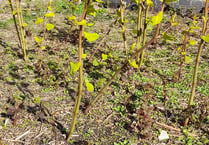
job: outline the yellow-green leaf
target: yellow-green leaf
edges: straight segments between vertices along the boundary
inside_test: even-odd
[[[90,27],[94,25],[94,23],[88,23],[88,24],[86,25]]]
[[[53,29],[54,27],[54,25],[52,24],[47,23],[46,26],[47,30],[49,31]]]
[[[52,12],[48,12],[50,13],[46,13],[45,16],[48,17],[54,17],[55,14]]]
[[[160,23],[162,21],[163,17],[163,12],[161,11],[155,16],[151,17],[151,21],[152,25],[156,25]]]
[[[8,0],[8,2],[7,0],[8,4],[10,4],[12,3]]]
[[[68,16],[68,19],[71,20],[76,20],[76,17],[74,16],[70,16],[72,17]]]
[[[102,53],[102,60],[106,61],[105,60],[107,59],[107,55]]]
[[[51,6],[48,6],[48,10],[51,11],[52,10]]]
[[[209,43],[209,34],[206,36],[201,36],[201,37],[205,42]]]
[[[76,24],[81,25],[82,25],[86,26],[86,22],[87,21],[83,20],[79,22],[77,21],[76,20]]]
[[[111,52],[110,54],[109,52],[109,56],[112,58],[113,57]]]
[[[191,46],[192,45],[196,45],[197,43],[197,41],[193,40],[188,40]]]
[[[94,91],[94,87],[91,83],[90,84],[88,80],[85,80],[86,87],[89,92],[90,92]]]
[[[186,56],[185,57],[185,63],[190,63],[192,61],[191,58],[192,57]]]
[[[180,51],[181,49],[181,47],[179,47],[178,46],[177,51]]]
[[[177,0],[165,0],[165,3],[177,2]],[[160,0],[162,1],[164,0]]]
[[[146,4],[147,6],[151,6],[152,7],[153,6],[153,2],[150,0],[146,0]]]
[[[96,58],[95,60],[94,58],[93,62],[93,66],[99,66],[99,64]]]
[[[27,27],[27,23],[23,23],[23,27]]]
[[[38,16],[35,22],[36,26],[37,25],[43,22],[43,21],[44,20],[39,17]]]
[[[47,48],[45,46],[41,46],[42,51],[43,50]]]
[[[39,43],[43,41],[43,38],[40,38],[36,36],[34,38],[37,43]]]
[[[131,60],[129,60],[129,63],[132,67],[137,68],[138,68],[138,65],[137,65],[135,60],[131,62]]]
[[[163,38],[167,41],[175,40],[177,39],[173,36],[166,34],[168,33],[163,32]]]
[[[97,40],[99,37],[100,36],[96,33],[90,33],[84,32],[84,37],[90,42]]]
[[[186,55],[186,52],[181,52],[182,55]]]
[[[70,72],[71,76],[72,75],[77,71],[78,71],[78,70],[80,67],[80,62],[76,63],[70,62],[70,69],[71,67]]]
[[[13,10],[12,15],[14,15],[18,12],[16,11],[14,11]]]
[[[88,54],[82,54],[82,58],[85,59],[87,55]]]

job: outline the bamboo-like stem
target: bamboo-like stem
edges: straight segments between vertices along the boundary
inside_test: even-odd
[[[142,46],[144,46],[146,42],[147,28],[147,19],[150,6],[147,6],[145,14],[144,23],[144,27],[143,31],[144,29],[143,34],[143,39]],[[140,68],[141,68],[143,62],[144,56],[144,50],[143,50],[140,55],[139,69]]]
[[[15,26],[15,27],[17,34],[20,45],[22,48],[22,42],[20,37],[20,33],[18,29],[17,22],[15,15],[16,14],[13,14],[14,11],[13,6],[11,0],[8,0],[12,13],[13,18]]]
[[[83,61],[82,57],[83,51],[83,41],[82,39],[84,31],[84,25],[80,25],[79,38],[79,48],[78,53],[80,66],[79,71],[79,79],[78,90],[76,99],[74,108],[73,115],[72,119],[71,126],[69,133],[67,137],[67,141],[69,142],[73,133],[75,127],[77,116],[79,109],[82,95],[83,79]],[[86,0],[85,3],[85,5],[83,13],[81,19],[81,21],[86,19],[86,17],[88,6],[89,5],[91,0]]]
[[[187,126],[189,121],[189,119],[191,115],[191,107],[192,107],[195,94],[196,87],[197,83],[198,67],[199,67],[200,58],[203,46],[204,46],[205,42],[202,38],[199,46],[198,51],[196,58],[194,70],[193,76],[192,89],[188,104],[187,111],[188,109],[188,113],[186,117],[184,122],[184,126]],[[207,30],[208,13],[208,0],[206,0],[205,3],[205,7],[204,14],[205,20],[203,20],[202,35],[206,35],[205,34]]]
[[[103,93],[112,82],[114,81],[115,77],[119,75],[123,69],[127,67],[129,64],[129,60],[125,60],[124,64],[120,67],[119,68],[109,80],[102,89],[98,92],[96,96],[89,104],[86,108],[84,112],[86,115],[89,112],[96,102],[96,101],[100,100],[98,99],[102,97],[101,96]],[[157,26],[156,31],[154,35],[151,40],[148,41],[145,45],[140,48],[142,49],[137,49],[135,53],[131,56],[130,60],[132,60],[136,57],[152,43],[156,40],[159,34],[160,26],[161,26],[160,23]],[[162,4],[161,11],[165,10],[164,9],[165,2],[164,0]]]
[[[123,2],[124,1],[120,0],[120,16],[122,28],[122,33],[124,45],[125,51],[127,56],[128,53],[127,46],[126,34],[125,31],[125,27],[124,14],[122,13],[126,10],[123,8]]]
[[[141,39],[142,29],[141,25],[142,27],[142,19],[143,13],[142,2],[143,4],[142,0],[139,0],[138,5],[138,12],[137,27],[137,39],[136,44],[137,50],[140,49],[141,43]],[[137,62],[139,62],[140,56],[140,52],[137,57]]]

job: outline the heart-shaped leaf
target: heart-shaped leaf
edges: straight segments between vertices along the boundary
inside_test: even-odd
[[[70,74],[73,75],[77,70],[78,72],[78,70],[80,67],[80,62],[76,63],[70,62]]]
[[[90,84],[88,80],[85,80],[85,84],[87,88],[88,91],[90,92],[94,91],[94,87],[91,83]]]
[[[152,25],[156,25],[160,23],[162,21],[163,17],[163,12],[161,11],[155,16],[151,17],[151,21]]]

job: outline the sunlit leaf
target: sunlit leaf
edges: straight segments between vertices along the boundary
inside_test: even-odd
[[[104,1],[100,0],[96,0],[96,2],[101,3],[106,3]]]
[[[81,25],[82,25],[86,26],[86,22],[87,21],[83,20],[79,22],[77,21],[76,20],[76,24]]]
[[[14,15],[18,12],[16,11],[14,11],[13,10],[12,15]]]
[[[201,36],[201,37],[205,42],[209,43],[209,34],[206,36]]]
[[[97,40],[99,37],[100,36],[96,33],[90,33],[84,32],[84,37],[90,42]]]
[[[130,46],[129,53],[132,54],[132,51],[135,49],[136,43],[134,43]]]
[[[129,60],[129,63],[132,67],[137,68],[138,68],[138,65],[137,65],[135,60],[131,62],[131,60]]]
[[[39,17],[38,16],[35,22],[36,26],[37,25],[43,22],[43,21],[44,20]]]
[[[95,91],[94,90],[94,86],[90,83],[89,82],[86,78],[85,83],[86,87],[89,92]]]
[[[181,49],[181,47],[179,47],[178,46],[177,51],[180,51]]]
[[[49,31],[53,29],[54,27],[54,25],[52,24],[47,23],[46,26],[47,30]]]
[[[48,6],[48,10],[51,11],[52,10],[51,6]]]
[[[27,27],[27,23],[23,23],[23,27]]]
[[[193,40],[188,40],[191,46],[192,45],[196,45],[197,43],[197,41]]]
[[[95,60],[94,58],[93,62],[93,66],[99,66],[99,64],[96,58]]]
[[[153,2],[150,0],[146,0],[146,4],[147,6],[151,6],[152,7],[153,6]]]
[[[186,55],[186,52],[181,52],[182,55]]]
[[[155,16],[151,17],[151,21],[152,25],[156,25],[160,23],[162,21],[163,17],[163,12],[161,11]]]
[[[88,24],[86,25],[90,27],[94,25],[94,23],[88,23]]]
[[[10,4],[12,3],[8,0],[8,2],[7,0],[8,4]]]
[[[70,16],[72,17],[68,16],[68,19],[71,20],[76,20],[76,17],[74,16]]]
[[[110,54],[109,52],[109,56],[112,58],[113,57],[111,52]]]
[[[42,51],[43,50],[47,48],[45,46],[41,46]]]
[[[94,16],[95,17],[97,13],[97,11],[94,7],[93,5],[89,5],[88,8],[87,14],[88,13],[90,15]]]
[[[76,63],[70,62],[70,74],[73,75],[77,70],[78,72],[78,70],[80,67],[80,62]]]
[[[52,12],[48,12],[50,13],[46,13],[45,16],[48,17],[54,17],[55,14]]]
[[[190,63],[192,61],[191,57],[187,56],[185,56],[185,63]]]
[[[36,36],[34,38],[37,43],[39,43],[43,41],[43,38],[40,38]]]
[[[102,60],[106,61],[105,60],[107,59],[107,55],[102,53]]]
[[[85,59],[87,55],[88,54],[82,54],[82,58]]]
[[[177,0],[165,0],[165,3],[177,2]],[[164,0],[160,0],[162,1]]]

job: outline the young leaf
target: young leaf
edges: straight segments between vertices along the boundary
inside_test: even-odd
[[[78,71],[78,70],[80,67],[80,62],[76,63],[70,62],[70,69],[71,67],[70,72],[71,76],[72,75],[77,71]]]
[[[191,46],[192,45],[196,45],[197,43],[197,41],[193,40],[188,40]]]
[[[152,7],[153,6],[153,2],[150,0],[146,0],[146,4],[147,6],[151,6]]]
[[[40,38],[36,36],[34,38],[37,43],[39,43],[43,41],[43,38]]]
[[[14,15],[18,12],[16,11],[14,11],[13,10],[12,15]]]
[[[86,22],[87,21],[83,20],[79,22],[77,21],[76,20],[76,24],[81,25],[82,25],[86,26]]]
[[[101,3],[106,3],[104,1],[100,0],[96,0],[96,2]]]
[[[82,54],[82,58],[85,59],[87,55],[88,54]]]
[[[129,62],[129,63],[132,67],[137,68],[138,68],[138,64],[137,66],[136,61],[132,61],[132,63],[130,59]]]
[[[54,28],[54,25],[52,24],[47,23],[46,26],[47,30],[49,31]]]
[[[168,33],[163,32],[163,38],[167,41],[175,40],[177,39],[173,36],[166,34]]]
[[[44,20],[39,17],[38,16],[35,22],[36,26],[37,25],[43,22],[43,21]]]
[[[23,23],[23,27],[27,27],[27,23]]]
[[[88,80],[85,80],[85,83],[88,91],[90,92],[94,91],[94,87],[91,83],[90,84]]]
[[[88,8],[87,14],[88,13],[90,15],[94,16],[95,17],[97,13],[97,11],[94,7],[93,5],[89,5]]]
[[[165,3],[177,2],[177,0],[165,0]],[[161,1],[162,1],[163,0],[161,0]]]
[[[201,37],[205,42],[209,43],[209,34],[206,36],[201,36]]]
[[[52,10],[51,6],[48,6],[48,10],[51,11]]]
[[[163,17],[163,12],[161,11],[155,16],[151,17],[151,21],[152,25],[156,25],[160,23],[162,21]]]
[[[93,63],[94,66],[99,66],[99,64],[96,58],[95,60],[94,58]]]
[[[96,33],[90,33],[84,32],[84,37],[90,42],[97,40],[99,37],[100,36]]]
[[[191,57],[187,56],[185,56],[185,63],[190,63],[191,61]]]
[[[102,60],[105,61],[107,59],[107,55],[102,53]]]
[[[48,12],[50,13],[46,13],[45,16],[48,17],[54,17],[55,14],[52,12]]]
[[[74,16],[70,16],[72,17],[68,16],[68,20],[76,20],[76,17]]]

